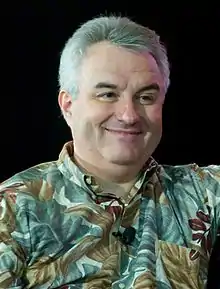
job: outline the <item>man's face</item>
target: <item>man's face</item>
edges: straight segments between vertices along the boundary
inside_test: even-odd
[[[112,163],[123,166],[144,163],[151,155],[157,146],[161,138],[162,130],[162,108],[164,100],[164,91],[163,80],[161,74],[154,58],[149,53],[138,54],[105,42],[91,46],[88,50],[81,67],[79,81],[79,92],[76,100],[69,101],[68,108],[70,115],[67,119],[68,124],[72,131],[74,142],[74,152],[87,162],[98,162],[93,165],[101,164],[103,162]]]

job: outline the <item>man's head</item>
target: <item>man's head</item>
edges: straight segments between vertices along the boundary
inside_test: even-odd
[[[87,163],[100,168],[110,168],[116,166],[130,169],[135,167],[140,169],[158,145],[162,132],[162,108],[166,91],[169,85],[169,66],[165,49],[159,41],[159,37],[151,30],[137,24],[126,18],[115,17],[111,16],[97,18],[87,22],[79,28],[67,42],[61,56],[59,75],[60,86],[59,103],[64,116],[72,132],[75,152],[79,159]]]

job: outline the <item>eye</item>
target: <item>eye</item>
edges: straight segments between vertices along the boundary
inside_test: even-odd
[[[141,104],[146,105],[152,104],[155,100],[155,95],[153,94],[143,94],[138,97],[140,101]]]
[[[98,94],[95,96],[99,99],[105,101],[109,101],[109,102],[117,100],[118,97],[116,93],[114,92],[103,92],[105,93]]]

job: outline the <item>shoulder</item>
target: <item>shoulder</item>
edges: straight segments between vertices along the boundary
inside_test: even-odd
[[[213,217],[219,222],[220,220],[220,166],[216,165],[200,166],[197,164],[186,164],[188,165],[166,166],[159,166],[159,176],[166,192],[167,196],[176,201],[180,204],[188,208],[196,204],[200,208],[209,208],[212,212]]]
[[[191,163],[193,164],[177,165],[174,166],[170,165],[163,165],[159,166],[159,173],[162,178],[169,181],[169,180],[175,183],[179,183],[186,184],[191,182],[192,183],[200,183],[204,185],[205,186],[216,185],[220,184],[220,166],[216,165],[201,166],[195,163]]]
[[[183,203],[183,205],[191,206],[192,202],[196,204],[200,207],[206,206],[211,207],[218,211],[218,214],[220,214],[220,167],[216,165],[200,166],[194,163],[195,164],[178,165],[174,166],[164,165],[159,167],[158,171],[158,175],[160,179],[164,189],[164,190],[169,197],[178,201],[178,203]]]
[[[59,170],[57,165],[57,161],[51,161],[53,162],[48,162],[36,165],[25,170],[17,173],[11,177],[0,184],[0,193],[1,199],[4,195],[11,196],[15,196],[19,193],[27,193],[32,196],[37,198],[46,198],[50,190],[61,174]]]

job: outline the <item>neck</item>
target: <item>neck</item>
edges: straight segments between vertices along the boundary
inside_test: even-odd
[[[110,183],[121,186],[125,186],[127,184],[133,183],[137,178],[143,166],[143,164],[139,165],[123,166],[115,164],[110,163],[110,164],[95,162],[94,163],[88,162],[82,159],[79,155],[75,154],[74,155],[74,160],[75,162],[84,172],[94,176],[96,179],[100,180],[104,183]],[[94,165],[95,163],[99,163],[99,166]]]
[[[140,169],[136,171],[134,170],[132,171],[127,169],[111,168],[106,169],[102,165],[101,169],[89,163],[84,161],[80,159],[76,154],[74,158],[76,164],[86,173],[93,175],[96,181],[101,187],[103,192],[108,193],[114,194],[118,197],[119,197],[123,198],[126,202],[129,194],[136,182],[139,174]]]
[[[107,182],[102,179],[98,178],[96,178],[96,180],[99,185],[102,189],[103,192],[108,193],[114,194],[118,197],[122,197],[125,200],[127,200],[127,197],[131,191],[135,184],[137,180],[137,178],[130,181],[131,182],[122,183],[118,184],[110,182]]]

